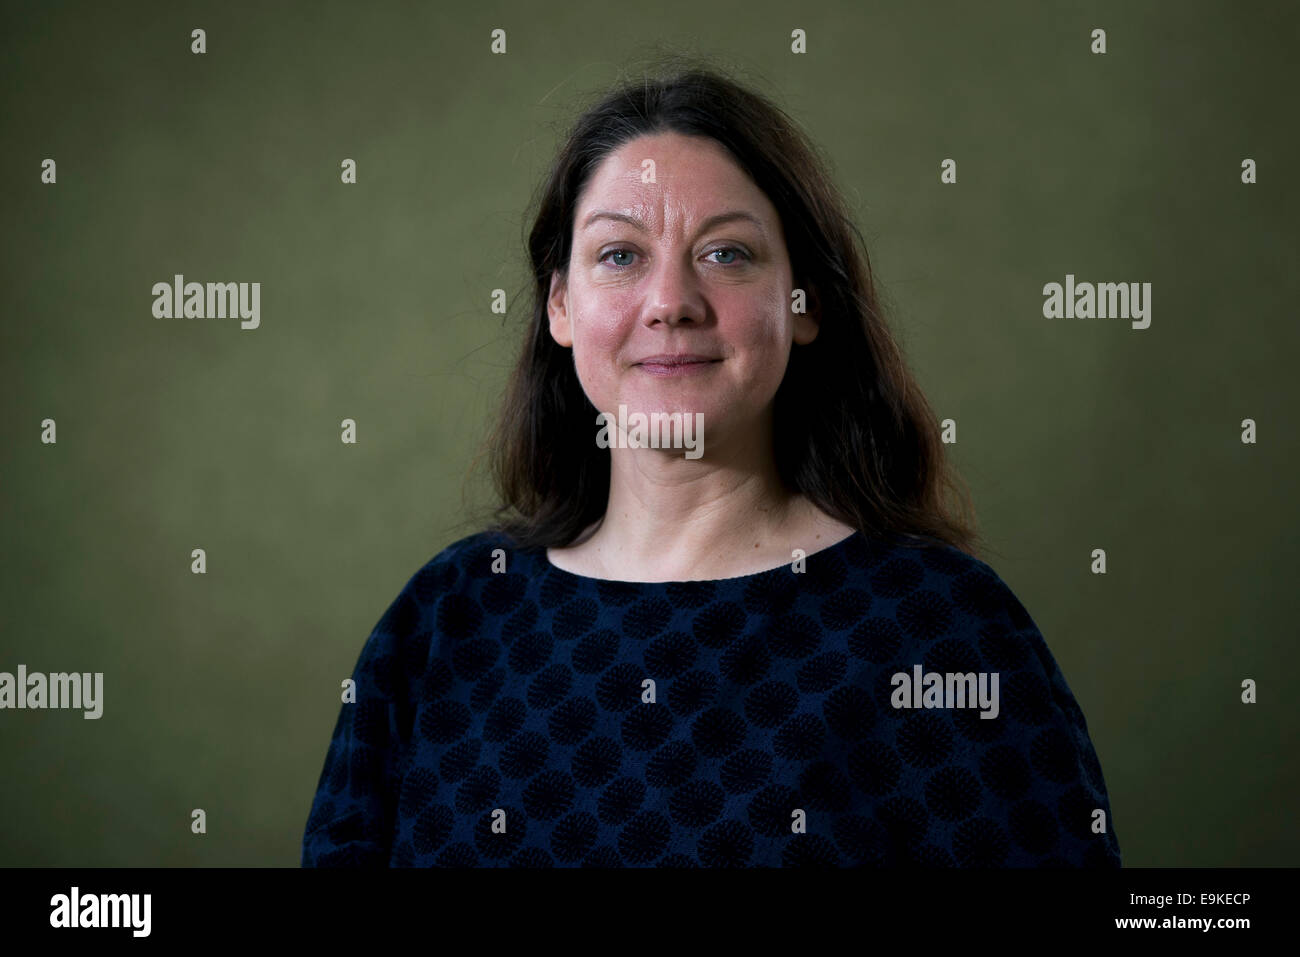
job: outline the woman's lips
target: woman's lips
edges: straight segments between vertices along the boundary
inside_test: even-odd
[[[697,375],[708,371],[722,361],[721,359],[697,359],[685,360],[651,359],[638,364],[638,367],[648,374],[658,377],[676,377]]]

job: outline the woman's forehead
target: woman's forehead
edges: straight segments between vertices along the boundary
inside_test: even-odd
[[[747,223],[767,235],[779,220],[779,214],[769,199],[738,169],[734,178],[712,175],[694,166],[681,172],[657,170],[654,182],[642,182],[640,177],[619,176],[593,180],[580,199],[574,219],[575,228],[581,232],[607,231],[612,227],[627,227],[656,234],[667,229],[704,230],[718,225]]]

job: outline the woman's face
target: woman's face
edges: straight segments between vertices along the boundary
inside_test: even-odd
[[[579,381],[596,410],[617,415],[620,404],[631,412],[702,413],[705,441],[734,437],[763,426],[767,410],[782,380],[793,343],[810,343],[818,331],[811,315],[791,310],[792,275],[778,211],[716,141],[666,133],[639,137],[605,157],[578,201],[568,276],[553,275],[548,305],[551,335],[559,345],[572,348]],[[674,366],[646,361],[666,354],[705,357],[709,362]],[[712,222],[716,217],[734,212],[748,216]]]

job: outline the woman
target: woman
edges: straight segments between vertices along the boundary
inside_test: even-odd
[[[946,467],[936,425],[885,324],[857,235],[822,165],[790,120],[767,100],[708,70],[619,89],[580,118],[552,168],[529,241],[535,284],[531,326],[491,446],[502,504],[493,527],[455,542],[413,575],[369,637],[354,673],[357,700],[343,704],[304,836],[303,865],[494,866],[1119,866],[1104,779],[1081,711],[1028,613],[976,551],[975,533],[946,507],[943,489],[961,487]],[[637,415],[673,426],[648,436]]]

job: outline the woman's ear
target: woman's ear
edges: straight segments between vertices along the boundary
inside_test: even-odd
[[[803,304],[804,312],[793,312],[793,339],[796,344],[805,345],[812,342],[818,334],[821,319],[820,304],[815,289],[795,286],[803,289],[805,294]]]
[[[564,347],[573,347],[571,318],[568,310],[567,297],[567,278],[562,271],[554,271],[552,275],[547,304],[550,334],[557,344]]]

